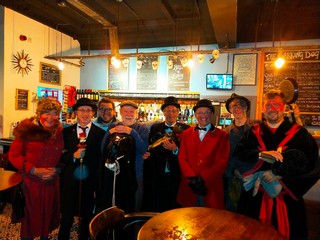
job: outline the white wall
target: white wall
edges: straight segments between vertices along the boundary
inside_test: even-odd
[[[61,85],[57,85],[47,84],[39,82],[40,76],[39,66],[41,62],[57,65],[57,61],[43,58],[46,56],[58,53],[60,54],[61,48],[61,33],[53,29],[43,25],[33,20],[11,10],[6,8],[0,7],[0,14],[3,10],[5,15],[0,18],[0,40],[3,35],[4,41],[0,41],[0,84],[1,88],[0,95],[0,137],[9,137],[10,128],[12,123],[34,115],[36,107],[36,102],[31,102],[32,92],[37,93],[37,86],[61,89],[66,85],[71,85],[79,87],[80,79],[80,68],[70,65],[65,64],[65,68],[62,72],[62,76]],[[23,50],[32,60],[31,62],[33,65],[30,72],[22,77],[13,67],[13,55]],[[22,89],[29,90],[29,110],[15,110],[15,97],[17,88]],[[68,36],[62,34],[62,53],[69,52],[80,55],[80,48],[79,43]],[[26,35],[28,40],[24,41],[18,40],[20,35]]]

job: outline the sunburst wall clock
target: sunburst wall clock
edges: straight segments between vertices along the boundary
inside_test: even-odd
[[[21,72],[22,76],[22,77],[26,74],[31,71],[31,66],[32,68],[33,64],[31,64],[32,59],[29,56],[29,54],[25,54],[23,49],[21,52],[17,52],[17,53],[13,55],[14,60],[10,62],[14,63],[13,64],[13,67],[17,72],[19,75]]]

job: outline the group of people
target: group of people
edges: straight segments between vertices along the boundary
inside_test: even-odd
[[[285,119],[285,99],[280,91],[270,91],[264,95],[263,102],[264,119],[260,121],[251,121],[246,115],[251,103],[247,98],[234,94],[226,101],[226,108],[234,117],[233,123],[225,129],[218,128],[213,124],[214,108],[210,99],[200,99],[193,108],[197,123],[196,127],[177,122],[180,110],[179,100],[171,96],[164,99],[161,109],[165,117],[165,121],[157,121],[146,124],[137,121],[138,105],[131,101],[125,101],[120,104],[121,121],[117,121],[114,102],[106,98],[101,99],[97,105],[89,99],[81,98],[72,106],[77,118],[76,124],[63,128],[59,120],[62,105],[55,99],[45,98],[39,101],[35,117],[22,121],[14,130],[15,139],[10,148],[9,159],[14,166],[24,174],[24,190],[26,197],[25,217],[21,225],[21,239],[28,240],[38,236],[43,240],[47,239],[50,232],[60,226],[58,236],[59,240],[70,240],[70,232],[75,216],[79,216],[79,239],[89,239],[89,223],[94,215],[107,208],[116,205],[127,213],[137,211],[153,211],[160,212],[180,207],[199,206],[221,209],[225,209],[247,215],[274,226],[286,239],[307,239],[306,214],[302,197],[320,177],[318,150],[315,140],[304,127]],[[99,117],[92,121],[96,111]]]

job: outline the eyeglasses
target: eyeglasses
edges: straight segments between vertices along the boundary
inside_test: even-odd
[[[166,113],[178,113],[180,111],[178,110],[167,110],[169,109],[163,111]]]
[[[211,111],[208,111],[204,112],[195,112],[196,115],[209,115],[213,112]]]
[[[93,112],[93,110],[85,109],[81,109],[79,110],[76,111],[81,113],[81,114]]]
[[[230,108],[234,110],[238,108],[246,108],[246,105],[242,103],[238,103],[240,104],[236,104],[230,105]]]
[[[114,109],[112,108],[99,108],[99,111],[104,112],[102,113],[106,112],[110,112]]]
[[[277,110],[280,109],[281,105],[282,107],[282,104],[276,103],[272,104],[266,104],[265,107],[267,110],[273,109]]]

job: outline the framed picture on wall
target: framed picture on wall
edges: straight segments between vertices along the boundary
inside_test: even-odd
[[[247,54],[234,54],[233,57],[233,75],[234,85],[255,85],[256,83],[257,67],[257,54],[255,53],[251,53]]]
[[[28,110],[29,104],[29,90],[20,89],[16,89],[16,100],[15,109],[18,110]]]

